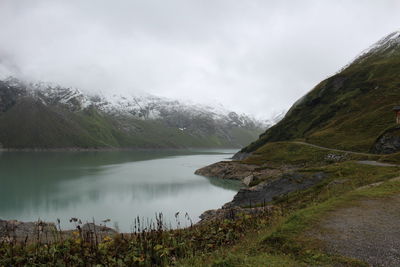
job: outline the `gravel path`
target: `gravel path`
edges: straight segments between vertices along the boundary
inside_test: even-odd
[[[374,154],[359,152],[349,151],[345,150],[330,148],[320,146],[304,142],[296,141],[291,142],[294,143],[306,145],[317,148],[339,152],[350,153],[350,154],[363,155],[367,156],[372,155],[376,155],[378,154]]]
[[[318,230],[313,230],[310,234],[318,239],[323,241],[328,252],[339,254],[349,257],[360,259],[368,263],[372,266],[400,266],[400,194],[391,198],[363,200],[357,205],[332,211],[319,225]]]
[[[337,149],[328,148],[312,144],[304,142],[296,141],[292,142],[293,143],[294,143],[306,145],[317,148],[327,150],[352,154],[368,156],[372,155],[377,156],[377,154],[364,153],[360,152],[349,151]],[[400,166],[400,165],[385,163],[380,162],[376,161],[366,160],[362,160],[364,161],[357,161],[357,163],[366,165],[377,166],[387,167],[394,166]]]

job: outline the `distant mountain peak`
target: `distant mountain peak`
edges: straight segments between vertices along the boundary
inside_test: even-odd
[[[240,147],[256,138],[267,126],[264,121],[257,120],[250,116],[225,109],[220,105],[200,105],[188,101],[176,100],[145,94],[123,94],[107,93],[90,94],[75,88],[68,88],[49,83],[29,83],[11,77],[0,81],[0,146],[8,148],[63,148],[82,147],[86,148],[105,147],[140,148],[211,147]]]
[[[395,53],[400,53],[400,30],[398,30],[393,32],[382,38],[378,41],[360,53],[353,62],[354,63],[359,63],[370,57],[371,55],[382,54],[386,54],[384,55],[389,56]]]
[[[378,50],[385,50],[391,48],[400,44],[400,30],[393,32],[386,36],[382,38],[377,42],[368,48],[364,53],[372,53]]]
[[[392,108],[400,102],[400,31],[396,31],[387,35],[362,52],[356,59],[336,74],[322,81],[306,94],[293,104],[282,120],[262,134],[259,139],[240,151],[246,153],[255,151],[267,143],[280,141],[297,140],[303,140],[312,144],[332,148],[363,152],[388,151],[396,146],[398,131],[394,137],[389,134],[385,135],[388,129],[396,129]]]
[[[112,115],[120,115],[133,117],[144,120],[151,119],[160,119],[167,120],[172,124],[173,119],[177,116],[193,119],[201,117],[210,119],[242,127],[254,127],[265,128],[269,125],[262,120],[257,120],[251,116],[244,114],[239,114],[225,108],[220,104],[216,105],[205,105],[192,102],[165,98],[145,93],[134,94],[105,92],[101,93],[86,93],[76,88],[63,87],[57,84],[45,82],[27,83],[14,77],[10,77],[2,81],[9,87],[13,87],[23,89],[27,95],[31,96],[38,100],[45,105],[62,105],[73,111],[78,111],[93,107],[104,113]],[[185,128],[190,121],[185,120],[185,123],[179,123],[175,127]]]

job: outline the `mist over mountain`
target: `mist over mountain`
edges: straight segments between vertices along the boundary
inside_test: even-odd
[[[255,0],[251,1],[237,1],[223,0],[211,1],[153,0],[141,1],[121,0],[117,2],[104,0],[68,1],[38,0],[1,0],[0,5],[0,23],[2,27],[0,38],[0,67],[6,74],[4,78],[10,75],[29,81],[51,81],[64,86],[78,88],[84,92],[111,91],[110,94],[134,94],[142,92],[158,96],[200,103],[221,103],[229,109],[242,113],[251,114],[260,119],[271,117],[275,112],[288,109],[292,103],[318,82],[333,74],[362,49],[399,25],[400,2],[391,0],[373,1],[332,1],[322,4],[315,0],[305,0],[300,2]]]
[[[293,140],[299,140],[326,147],[364,152],[385,153],[392,153],[400,150],[399,128],[396,124],[393,107],[400,105],[400,31],[395,31],[384,37],[361,53],[349,64],[338,73],[321,82],[293,105],[281,121],[269,129],[255,142],[244,148],[242,152],[252,152],[270,142]]]
[[[257,120],[245,114],[239,114],[225,109],[221,106],[207,106],[167,99],[147,94],[138,95],[120,94],[105,95],[101,94],[88,94],[76,89],[63,87],[47,83],[27,83],[11,77],[0,82],[0,142],[4,148],[165,148],[200,147],[234,147],[238,148],[255,139],[262,130],[268,127],[272,123]]]
[[[0,0],[0,266],[300,266],[400,266],[400,30],[400,0],[250,0],[84,0]]]

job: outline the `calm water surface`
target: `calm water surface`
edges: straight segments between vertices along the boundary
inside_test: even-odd
[[[156,212],[162,212],[166,220],[174,227],[175,223],[174,214],[179,211],[182,223],[185,224],[184,215],[187,211],[194,222],[198,221],[198,216],[205,210],[218,208],[232,199],[240,186],[236,183],[202,177],[193,174],[196,169],[232,156],[233,150],[223,151],[134,151],[88,152],[0,152],[0,219],[15,219],[23,221],[30,221],[40,219],[54,222],[58,217],[65,229],[73,227],[69,222],[70,217],[76,217],[84,221],[90,221],[94,218],[96,222],[111,218],[107,226],[117,227],[122,231],[131,231],[134,218],[138,216],[145,218],[154,218]]]

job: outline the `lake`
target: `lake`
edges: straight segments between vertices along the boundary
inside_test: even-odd
[[[112,219],[106,226],[115,227],[122,232],[131,232],[134,218],[138,216],[147,220],[154,219],[156,213],[162,212],[165,219],[172,227],[176,227],[175,215],[178,211],[182,226],[191,224],[185,218],[186,211],[195,223],[199,220],[198,216],[206,210],[219,208],[225,203],[231,200],[240,187],[239,183],[194,175],[194,170],[212,163],[230,158],[235,150],[205,150],[201,151],[107,151],[85,152],[0,152],[0,219],[7,220],[34,221],[40,219],[44,221],[55,222],[59,217],[63,229],[70,229],[74,226],[68,220],[73,217],[79,218],[84,222],[90,222],[94,219],[97,224],[103,220]]]

